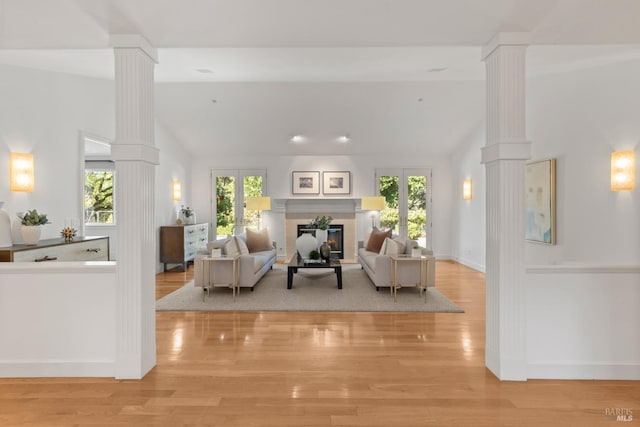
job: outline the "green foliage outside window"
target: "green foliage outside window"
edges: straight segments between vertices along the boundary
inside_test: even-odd
[[[426,180],[424,176],[408,176],[407,196],[408,210],[408,237],[414,240],[425,236],[426,212]],[[380,195],[385,197],[386,208],[380,212],[380,223],[382,227],[389,228],[397,232],[399,219],[398,209],[399,205],[399,176],[381,176],[379,179],[379,187]]]
[[[225,235],[232,235],[234,231],[235,213],[234,208],[235,196],[235,177],[231,176],[218,176],[216,179],[216,213],[217,223],[216,234],[220,236]],[[245,176],[243,180],[244,197],[256,197],[262,195],[262,176]],[[255,211],[245,211],[244,221],[248,226],[252,226],[258,223],[259,212]]]
[[[257,197],[262,196],[262,187],[263,181],[262,176],[245,176],[243,184],[244,184],[244,195],[245,199],[248,197]],[[260,218],[260,211],[246,210],[245,208],[244,213],[244,219],[246,227],[251,227],[256,229],[259,228]]]
[[[229,235],[233,234],[234,216],[233,208],[234,194],[234,178],[227,176],[218,176],[216,179],[216,203],[217,207],[216,211],[217,225],[217,235]]]
[[[85,216],[85,223],[90,224],[112,224],[115,222],[114,213],[114,171],[92,171],[86,170],[85,175],[84,208]]]

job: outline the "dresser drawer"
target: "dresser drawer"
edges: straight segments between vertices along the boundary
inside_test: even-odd
[[[42,247],[34,246],[34,249],[24,248],[13,253],[13,262],[34,262],[57,261],[108,261],[109,245],[108,238],[93,239],[75,242],[64,243]]]
[[[192,261],[199,250],[205,249],[208,241],[208,224],[194,224],[196,225],[164,226],[160,227],[160,259],[167,271],[167,264],[182,264],[185,271],[188,262]]]

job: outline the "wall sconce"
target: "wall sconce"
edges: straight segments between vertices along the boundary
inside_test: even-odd
[[[366,196],[361,198],[361,209],[371,211],[380,211],[386,208],[386,201],[384,196]],[[373,213],[371,214],[372,224],[372,228],[376,227],[375,226],[375,214]]]
[[[465,179],[463,183],[463,199],[466,200],[471,200],[472,198],[472,180],[470,179]]]
[[[28,153],[18,153],[12,152],[10,155],[10,191],[15,192],[34,192],[34,166],[33,155]]]
[[[634,190],[636,177],[635,164],[635,151],[631,150],[623,151],[613,152],[611,155],[611,191],[627,191]]]
[[[173,180],[172,185],[173,195],[173,199],[174,201],[178,201],[182,200],[181,186],[181,182],[178,180]]]

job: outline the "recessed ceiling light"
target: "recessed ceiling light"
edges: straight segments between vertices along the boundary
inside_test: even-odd
[[[298,143],[304,142],[305,138],[303,135],[295,135],[290,138],[291,142]]]
[[[214,73],[214,71],[210,69],[204,68],[199,68],[194,70],[200,73],[206,74],[210,74]]]
[[[347,134],[346,134],[338,137],[337,140],[342,143],[345,143],[350,141],[350,136]]]

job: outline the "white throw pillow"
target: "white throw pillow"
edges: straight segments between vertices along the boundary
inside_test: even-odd
[[[388,238],[385,238],[385,239],[382,244],[380,248],[379,255],[384,255],[386,250],[386,245]]]
[[[398,255],[399,251],[398,243],[390,238],[386,238],[384,242],[383,243],[383,249],[381,250],[381,254],[388,255]]]
[[[238,256],[240,255],[240,251],[236,242],[236,238],[229,238],[225,243],[223,247],[225,255],[232,257]]]
[[[249,250],[246,243],[245,242],[241,237],[235,236],[236,243],[238,248],[241,255],[247,255],[249,254]]]
[[[407,243],[405,238],[403,237],[398,236],[393,239],[393,240],[397,245],[397,253],[400,254],[404,254],[406,251],[406,247]]]

